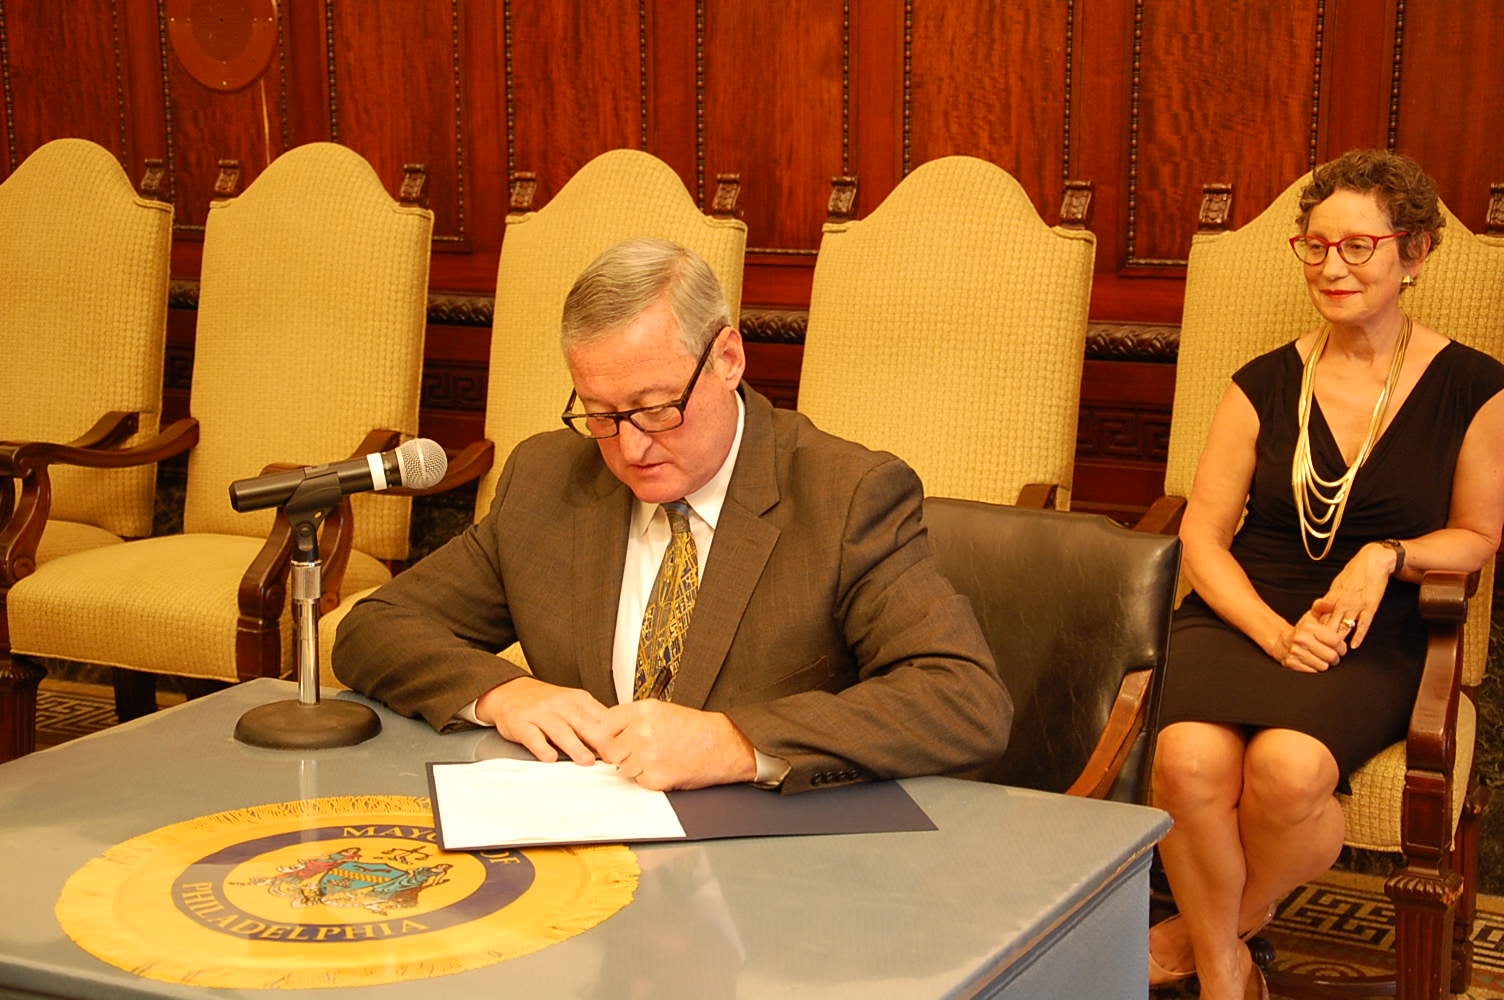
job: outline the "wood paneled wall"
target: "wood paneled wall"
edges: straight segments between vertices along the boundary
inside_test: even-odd
[[[148,156],[167,160],[167,194],[176,204],[175,305],[191,307],[203,224],[222,158],[240,160],[242,187],[287,147],[333,139],[362,152],[395,191],[405,163],[426,163],[436,231],[425,422],[453,445],[478,426],[489,309],[511,172],[535,171],[541,205],[590,157],[615,146],[641,147],[665,159],[707,206],[718,173],[739,173],[750,248],[744,298],[757,378],[790,402],[797,380],[800,332],[832,176],[857,177],[857,214],[869,212],[917,164],[957,152],[990,159],[1016,175],[1045,219],[1055,222],[1067,180],[1093,182],[1097,269],[1076,498],[1084,504],[1131,511],[1155,491],[1174,371],[1123,367],[1172,363],[1186,251],[1205,182],[1234,185],[1233,224],[1242,222],[1309,166],[1356,145],[1388,146],[1418,157],[1466,224],[1481,229],[1490,183],[1504,177],[1504,5],[1491,0],[1295,0],[1282,4],[1192,0],[432,0],[68,0],[0,0],[0,56],[6,171],[51,137],[81,135],[111,148],[135,177]],[[192,312],[175,309],[173,349],[188,350]]]

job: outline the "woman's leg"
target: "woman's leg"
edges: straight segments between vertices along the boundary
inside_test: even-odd
[[[1236,976],[1240,961],[1246,977],[1246,951],[1237,940],[1239,911],[1247,876],[1236,805],[1242,794],[1245,746],[1241,732],[1226,725],[1185,721],[1167,726],[1159,735],[1155,752],[1153,782],[1154,804],[1170,812],[1175,824],[1160,844],[1160,852],[1187,934],[1151,934],[1150,951],[1164,969],[1199,970],[1205,998],[1217,997],[1218,983]]]
[[[1238,812],[1240,833],[1248,873],[1244,894],[1244,913],[1263,913],[1292,890],[1326,872],[1338,857],[1344,837],[1344,818],[1334,791],[1339,777],[1337,765],[1329,750],[1315,738],[1287,729],[1264,730],[1252,737],[1245,752],[1243,793]]]

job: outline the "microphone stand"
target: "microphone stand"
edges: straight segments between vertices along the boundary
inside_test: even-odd
[[[281,507],[292,527],[296,552],[291,563],[290,587],[293,604],[299,698],[261,705],[244,713],[237,723],[233,736],[245,744],[272,749],[315,749],[348,746],[365,741],[380,732],[380,719],[370,708],[357,702],[340,700],[321,701],[319,695],[318,605],[322,587],[322,569],[318,549],[318,527],[343,497],[335,469],[306,477]]]

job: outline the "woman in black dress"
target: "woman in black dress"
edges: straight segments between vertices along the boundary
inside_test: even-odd
[[[1424,636],[1417,609],[1418,581],[1428,569],[1475,571],[1498,549],[1504,513],[1504,365],[1406,317],[1400,298],[1439,243],[1442,223],[1434,184],[1412,160],[1382,151],[1354,151],[1317,169],[1300,199],[1299,235],[1291,240],[1321,322],[1319,328],[1247,364],[1234,375],[1214,418],[1182,523],[1183,569],[1194,590],[1176,615],[1161,700],[1153,783],[1155,802],[1176,820],[1160,851],[1180,913],[1150,930],[1151,984],[1199,974],[1202,1000],[1268,996],[1243,940],[1267,922],[1278,899],[1331,867],[1343,843],[1343,816],[1334,794],[1365,759],[1403,737],[1423,664]]]

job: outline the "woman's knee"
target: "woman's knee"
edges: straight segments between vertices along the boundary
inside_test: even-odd
[[[1240,794],[1242,745],[1241,739],[1224,727],[1200,723],[1178,723],[1167,727],[1159,734],[1154,754],[1153,789],[1155,804],[1174,812],[1180,808],[1214,805],[1233,805]]]
[[[1304,734],[1270,730],[1251,740],[1244,758],[1244,803],[1255,804],[1271,820],[1294,821],[1304,818],[1331,801],[1339,776],[1335,759],[1323,744]]]

